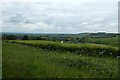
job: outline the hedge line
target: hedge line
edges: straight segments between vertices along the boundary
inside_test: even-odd
[[[118,48],[110,46],[103,45],[93,44],[75,44],[61,43],[49,41],[33,41],[35,40],[31,41],[32,40],[28,41],[23,41],[15,40],[13,41],[7,41],[9,42],[21,44],[32,46],[41,48],[46,49],[55,50],[59,50],[73,52],[79,55],[79,54],[83,54],[91,56],[106,56],[117,57],[119,55],[120,51]]]

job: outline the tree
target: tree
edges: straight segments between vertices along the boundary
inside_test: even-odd
[[[18,38],[14,35],[8,35],[6,36],[7,40],[16,40]]]
[[[7,39],[7,35],[6,34],[2,34],[2,40],[6,40]]]
[[[29,38],[26,34],[25,36],[23,36],[22,40],[29,40]]]

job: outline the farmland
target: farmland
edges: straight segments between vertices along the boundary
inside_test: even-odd
[[[117,47],[104,45],[100,44],[76,44],[64,43],[40,40],[6,40],[8,41],[3,41],[3,78],[117,78],[118,76],[118,62],[117,55],[119,51]]]
[[[71,79],[81,80],[83,79],[87,80],[92,79],[100,80],[105,79],[116,80],[120,80],[120,42],[119,44],[120,36],[120,32],[118,27],[120,26],[120,9],[120,2],[117,0],[108,0],[110,1],[102,0],[4,0],[0,0],[0,9],[1,13],[0,18],[1,27],[0,28],[0,47],[1,51],[0,56],[1,56],[0,60],[1,64],[0,67],[0,71],[2,80],[20,80],[18,79],[27,80],[35,80],[50,79],[50,80],[54,79],[58,80]]]
[[[109,38],[91,38],[86,41],[88,43],[92,43],[101,44],[113,46],[118,47],[118,39],[119,41],[118,37],[111,37]]]

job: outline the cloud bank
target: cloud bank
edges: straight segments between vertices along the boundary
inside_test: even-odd
[[[117,14],[118,6],[118,1],[116,0],[109,0],[109,2],[104,0],[99,0],[101,1],[95,0],[28,0],[14,1],[10,2],[6,0],[4,0],[1,4],[0,9],[1,7],[2,16],[1,14],[0,18],[2,18],[1,24],[2,22],[2,31],[5,32],[26,32],[53,33],[72,33],[91,32],[97,32],[101,31],[110,32],[118,32],[118,12]]]

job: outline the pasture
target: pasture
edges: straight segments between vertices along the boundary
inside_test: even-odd
[[[12,41],[3,42],[3,78],[117,78],[118,76],[118,59],[116,58],[116,54],[118,54],[118,49],[119,48],[110,46],[93,44],[72,44],[46,41],[41,41],[19,40],[21,41],[15,40],[10,40]],[[99,52],[103,51],[105,51],[101,54],[105,56],[100,56]]]
[[[118,35],[117,37],[113,37],[105,38],[91,38],[87,39],[87,41],[85,42],[89,43],[102,44],[112,46],[118,47],[118,45],[119,41],[118,43],[119,38]]]

